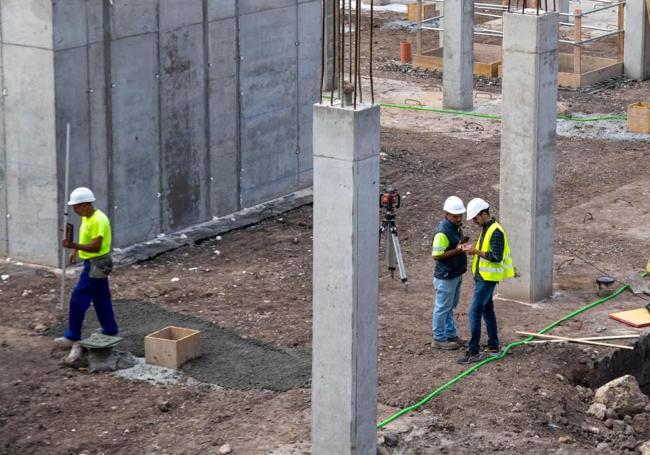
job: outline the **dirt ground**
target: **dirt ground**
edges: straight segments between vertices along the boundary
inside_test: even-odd
[[[0,305],[0,454],[215,454],[227,443],[235,454],[308,454],[310,433],[310,389],[306,387],[284,391],[214,387],[194,382],[160,386],[67,368],[61,362],[67,352],[54,348],[55,329],[66,317],[55,309],[60,280],[52,271],[31,267],[7,258],[1,262]],[[465,200],[479,195],[490,201],[498,218],[499,166],[499,123],[492,121],[493,135],[466,119],[431,113],[402,116],[382,111],[382,184],[396,186],[405,198],[396,218],[411,288],[407,291],[381,267],[379,322],[379,420],[417,401],[464,370],[456,361],[459,352],[438,351],[431,348],[432,274],[430,239],[446,196],[456,194]],[[538,344],[512,350],[505,359],[486,365],[416,411],[395,421],[386,429],[399,435],[397,447],[381,446],[387,454],[482,453],[525,454],[593,454],[600,442],[602,453],[626,453],[635,446],[629,437],[640,443],[650,439],[650,425],[635,426],[636,434],[618,437],[604,428],[598,433],[586,429],[599,423],[585,414],[589,401],[578,385],[591,387],[589,370],[612,349],[558,344]],[[284,349],[311,349],[311,206],[305,206],[246,229],[239,230],[115,271],[111,279],[114,299],[144,302],[210,323],[246,339]],[[504,344],[519,340],[516,330],[535,331],[596,299],[594,279],[605,272],[622,281],[644,268],[649,256],[649,142],[590,140],[558,138],[554,298],[535,305],[496,300],[500,336]],[[398,63],[399,40],[412,33],[381,26],[401,17],[394,13],[378,14],[375,49],[376,61],[379,96],[390,96],[387,87],[418,94],[427,86],[441,85],[440,74],[402,71]],[[620,114],[628,103],[650,98],[650,83],[627,82],[592,95],[581,91],[560,91],[560,100],[568,112]],[[639,332],[607,318],[610,311],[639,307],[645,302],[628,292],[557,327],[552,334],[595,336]],[[472,289],[471,277],[465,277],[457,318],[461,336],[468,337],[467,309]],[[477,91],[499,94],[499,83],[477,80]],[[447,122],[447,129],[426,129],[420,125]],[[68,290],[75,283],[75,276],[67,279]],[[473,239],[477,229],[467,226]],[[568,435],[570,444],[559,442]]]

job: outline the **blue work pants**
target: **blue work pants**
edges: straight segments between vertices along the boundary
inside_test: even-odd
[[[478,276],[475,280],[475,284],[473,296],[469,311],[469,320],[471,336],[469,343],[468,349],[470,353],[475,354],[479,352],[481,332],[481,323],[482,319],[485,321],[488,338],[487,343],[490,348],[499,348],[499,342],[497,328],[497,321],[494,308],[493,295],[497,282],[485,281]]]
[[[457,336],[457,330],[453,315],[453,310],[457,307],[459,300],[462,281],[462,275],[449,279],[442,279],[434,278],[433,283],[435,290],[435,302],[432,320],[432,326],[433,338],[437,341],[446,341]]]
[[[92,302],[94,306],[97,317],[101,325],[103,334],[108,335],[117,335],[118,329],[113,311],[108,278],[100,279],[89,278],[90,261],[86,260],[78,282],[72,293],[69,308],[69,313],[68,328],[64,336],[68,339],[76,341],[81,339],[82,333],[82,327],[86,311]]]

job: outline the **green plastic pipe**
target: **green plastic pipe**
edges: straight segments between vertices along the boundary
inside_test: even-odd
[[[424,106],[415,106],[392,103],[378,103],[381,107],[402,109],[407,110],[415,110],[449,114],[472,117],[497,120],[501,120],[501,116],[494,114],[486,114],[445,109],[441,109]],[[628,117],[624,115],[605,115],[589,117],[580,117],[558,114],[557,117],[560,120],[580,122],[586,122],[612,120],[624,121]]]
[[[377,424],[377,428],[380,429],[402,416],[421,407],[443,391],[458,382],[484,365],[494,361],[500,360],[506,356],[509,351],[513,348],[526,344],[536,337],[530,336],[522,340],[511,343],[504,348],[498,355],[492,355],[469,368],[448,382],[439,387],[415,404],[403,409],[381,422]],[[571,313],[552,323],[537,333],[543,334],[548,332],[563,322],[573,318],[581,313],[610,300],[616,297],[630,287],[626,284],[609,296],[602,298],[583,307]]]

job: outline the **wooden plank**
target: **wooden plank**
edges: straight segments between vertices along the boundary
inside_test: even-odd
[[[585,337],[577,338],[574,340],[587,341],[615,340],[622,339],[639,339],[641,335],[635,334],[633,335],[616,335],[612,336],[590,337]],[[547,339],[545,340],[538,340],[529,342],[535,344],[548,343],[564,343],[568,340],[554,339]]]
[[[609,317],[613,319],[631,326],[636,328],[640,328],[650,326],[650,312],[644,308],[639,308],[637,309],[614,313],[609,314]]]
[[[648,18],[648,22],[650,22],[650,0],[646,0],[645,2],[646,6],[646,11]]]
[[[620,32],[617,37],[618,37],[617,44],[618,44],[617,55],[617,59],[620,63],[624,61],[624,44],[625,36],[624,32]],[[617,26],[619,31],[623,31],[625,29],[624,20],[624,4],[619,4],[618,8],[617,21]],[[646,0],[646,1],[650,1],[650,0]]]
[[[581,80],[582,86],[588,86],[604,80],[613,78],[619,76],[623,74],[623,64],[619,62],[612,63],[613,64],[599,68],[595,70],[584,73]],[[613,62],[615,60],[610,60]]]
[[[578,8],[575,11],[575,20],[574,24],[575,32],[574,38],[575,38],[574,52],[574,56],[573,73],[578,74],[578,75],[582,74],[582,68],[581,53],[582,49],[580,44],[582,40],[582,32],[581,28],[582,20],[582,10]]]
[[[623,349],[633,350],[634,348],[630,346],[613,344],[594,341],[583,341],[579,339],[566,337],[548,335],[544,334],[534,333],[529,332],[517,331],[516,333],[521,335],[532,336],[538,338],[563,340],[583,344],[595,345],[602,346],[618,348]]]

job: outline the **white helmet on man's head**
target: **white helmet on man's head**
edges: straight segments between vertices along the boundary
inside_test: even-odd
[[[90,203],[96,200],[94,195],[92,191],[85,187],[78,187],[71,192],[69,201],[67,205],[72,206],[83,203]]]
[[[459,197],[455,196],[449,196],[444,203],[443,210],[448,213],[452,214],[457,215],[465,213],[465,207],[462,201]]]
[[[480,198],[475,198],[470,200],[467,206],[467,219],[470,220],[477,216],[481,212],[484,210],[489,209],[489,204],[484,200]]]

